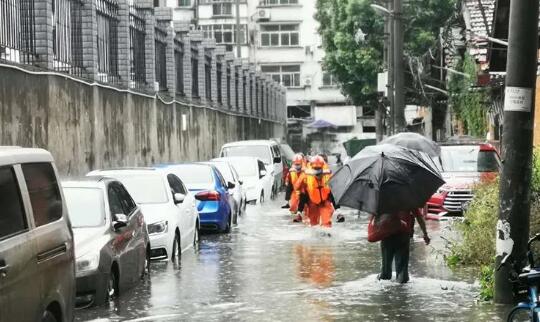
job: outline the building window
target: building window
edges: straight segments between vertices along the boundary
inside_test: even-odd
[[[270,75],[275,82],[277,82],[286,87],[300,87],[300,65],[266,65],[261,67],[261,71],[266,74]]]
[[[298,4],[298,0],[261,0],[260,4],[264,6],[281,5],[293,5]]]
[[[337,81],[334,76],[330,73],[328,72],[323,72],[322,81],[323,86],[330,86],[334,87],[338,85]]]
[[[261,25],[261,37],[260,39],[262,47],[276,47],[299,46],[299,24],[268,24],[266,25]]]
[[[214,39],[217,44],[225,44],[232,45],[236,44],[236,26],[233,24],[215,24],[213,25],[205,25],[201,26],[201,30],[203,30],[205,38]],[[240,44],[246,44],[246,34],[247,26],[244,24],[240,26]]]
[[[232,8],[233,8],[231,0],[228,1],[224,0],[220,0],[218,1],[213,1],[212,7],[213,11],[213,16],[232,16]],[[214,3],[217,2],[219,3]]]
[[[191,6],[191,0],[178,0],[178,6],[181,7],[186,7]]]

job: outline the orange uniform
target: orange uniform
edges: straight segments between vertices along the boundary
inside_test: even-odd
[[[307,215],[312,226],[316,225],[320,225],[324,227],[331,227],[331,222],[334,209],[331,199],[331,190],[329,185],[329,181],[331,176],[331,172],[321,157],[315,157],[311,164],[311,167],[305,170],[298,180],[295,185],[295,190],[304,189],[308,197],[307,210]]]
[[[298,211],[298,207],[302,190],[300,190],[296,189],[296,185],[295,184],[302,175],[303,174],[303,170],[298,170],[293,167],[289,170],[289,177],[290,183],[292,186],[292,191],[289,202],[289,206],[290,212],[294,214]]]

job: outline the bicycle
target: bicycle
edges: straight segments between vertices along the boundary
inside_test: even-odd
[[[540,298],[538,297],[539,293],[540,279],[540,267],[535,267],[534,258],[533,254],[531,250],[531,245],[535,242],[540,240],[540,234],[536,234],[535,236],[529,239],[527,246],[527,258],[529,265],[523,268],[518,273],[513,264],[510,273],[510,280],[515,287],[519,295],[527,293],[527,301],[520,302],[508,313],[507,322],[513,322],[517,321],[516,318],[520,313],[527,312],[530,321],[536,322],[540,322]],[[497,269],[498,270],[503,266],[505,266],[508,259],[512,257],[508,253],[503,259]]]

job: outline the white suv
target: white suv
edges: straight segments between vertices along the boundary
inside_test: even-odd
[[[247,157],[255,157],[263,161],[270,174],[274,179],[274,181],[271,193],[272,197],[276,196],[278,191],[282,189],[282,184],[283,164],[279,144],[271,140],[250,140],[246,141],[242,141],[227,143],[221,149],[220,157],[238,157],[242,156]]]

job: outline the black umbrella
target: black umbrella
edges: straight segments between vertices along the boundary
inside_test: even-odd
[[[441,151],[440,146],[435,142],[419,134],[411,132],[403,132],[389,137],[380,142],[380,144],[392,144],[423,152],[427,154],[431,157],[436,157],[440,155]]]
[[[423,207],[431,196],[444,182],[441,176],[430,157],[421,152],[389,144],[382,144],[365,148],[333,175],[330,184],[334,198],[338,204],[354,208],[374,214],[393,213],[400,211]]]

